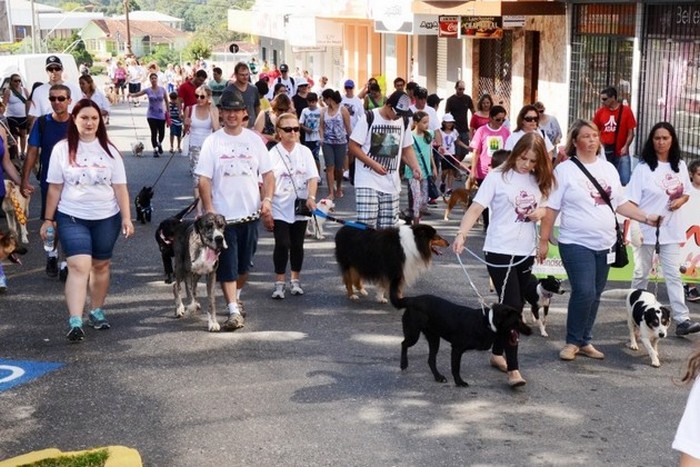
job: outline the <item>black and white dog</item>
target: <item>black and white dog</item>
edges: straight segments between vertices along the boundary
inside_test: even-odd
[[[135,198],[134,202],[137,218],[142,224],[150,223],[153,209],[151,201],[154,195],[154,191],[152,187],[143,186]]]
[[[658,351],[658,341],[667,336],[671,312],[669,308],[660,304],[652,293],[639,289],[633,289],[627,294],[626,303],[628,314],[629,342],[628,347],[633,350],[638,350],[637,339],[637,333],[651,360],[651,366],[660,368],[660,363]]]
[[[541,336],[548,337],[546,330],[546,321],[551,300],[554,294],[561,295],[567,292],[561,287],[562,281],[551,275],[545,278],[539,279],[532,274],[524,292],[525,301],[530,305],[530,310],[532,322],[536,323],[539,328]],[[542,314],[540,314],[540,308],[542,308]]]
[[[422,331],[429,345],[428,363],[436,382],[446,382],[447,380],[437,369],[436,360],[441,338],[451,343],[451,372],[456,385],[460,387],[467,387],[468,383],[461,378],[460,369],[462,354],[468,350],[487,350],[492,347],[497,335],[510,335],[514,331],[527,335],[531,334],[531,328],[523,323],[520,311],[506,305],[498,304],[482,309],[458,305],[440,297],[432,295],[399,298],[397,293],[398,289],[393,283],[390,292],[391,303],[398,309],[405,309],[402,318],[404,339],[401,345],[401,357],[400,366],[403,371],[408,367],[407,349],[416,344]]]
[[[175,228],[175,234],[173,243],[175,280],[173,287],[176,308],[175,313],[176,317],[181,318],[185,313],[193,314],[199,311],[201,307],[196,298],[198,280],[202,275],[206,276],[207,294],[209,302],[208,323],[208,329],[211,333],[221,330],[216,318],[214,285],[219,255],[222,250],[228,248],[223,234],[227,222],[221,214],[206,213],[195,221],[185,221],[178,224]],[[184,282],[189,303],[185,308],[181,296],[182,281]]]

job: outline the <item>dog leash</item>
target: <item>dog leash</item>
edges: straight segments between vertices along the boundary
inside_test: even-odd
[[[171,153],[166,163],[154,182],[151,186],[151,188],[154,188],[162,176],[172,160],[174,156],[174,153]]]
[[[432,147],[432,151],[440,158],[446,162],[455,169],[455,170],[464,175],[469,175],[471,171],[469,170],[464,169],[461,165],[455,165],[448,157],[444,155],[439,153],[439,152],[436,148]],[[455,160],[457,160],[453,155],[449,155]]]
[[[132,122],[132,126],[135,134],[137,144],[141,142],[140,141],[134,117],[132,110],[132,104],[127,97],[126,101],[128,106],[129,112]]]
[[[484,298],[479,292],[471,278],[468,272],[466,267],[462,261],[461,257],[457,253],[456,255],[459,263],[464,273],[467,278],[468,282],[474,291],[478,299],[482,309],[482,312],[485,312],[486,307],[486,303]]]
[[[363,222],[359,222],[340,219],[336,217],[330,215],[317,208],[312,212],[313,215],[318,216],[337,223],[362,230],[375,230]]]

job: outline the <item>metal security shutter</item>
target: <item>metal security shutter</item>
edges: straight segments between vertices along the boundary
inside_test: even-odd
[[[647,5],[645,14],[640,81],[640,100],[638,120],[637,147],[639,151],[651,129],[657,122],[666,121],[672,124],[676,131],[684,157],[688,160],[696,158],[700,155],[700,28],[679,26],[671,19],[685,6]]]
[[[513,35],[511,30],[504,30],[504,37],[500,40],[477,40],[479,49],[479,90],[478,95],[489,94],[493,97],[494,104],[501,105],[506,109],[510,109],[510,104],[512,84],[512,51]]]
[[[437,43],[437,87],[441,88],[448,89],[446,86],[447,82],[447,77],[446,73],[448,64],[447,39],[445,38],[438,38]]]

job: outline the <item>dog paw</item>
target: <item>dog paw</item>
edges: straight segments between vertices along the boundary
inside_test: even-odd
[[[628,343],[627,346],[628,348],[632,350],[637,351],[639,348],[637,344]]]
[[[437,375],[435,375],[435,381],[441,383],[446,383],[447,381],[447,380],[443,375],[439,374]]]
[[[655,361],[653,360],[652,359],[651,366],[655,368],[659,368],[660,366],[660,361],[658,360]]]
[[[361,288],[358,292],[363,296],[367,296],[368,294],[367,290],[363,288]]]
[[[469,386],[467,382],[463,380],[458,380],[460,381],[456,381],[455,384],[458,387],[467,387]]]
[[[544,330],[541,330],[541,336],[544,337],[549,337],[548,333]]]
[[[186,313],[192,316],[198,315],[200,310],[201,310],[201,305],[196,302],[188,304],[185,310],[187,312]]]
[[[220,326],[218,322],[214,321],[209,321],[208,326],[208,331],[211,332],[219,332],[220,330]]]
[[[356,294],[354,294],[347,297],[351,300],[359,300],[359,296]]]
[[[184,305],[181,305],[176,308],[175,315],[176,318],[181,318],[183,317],[185,312],[185,308]]]

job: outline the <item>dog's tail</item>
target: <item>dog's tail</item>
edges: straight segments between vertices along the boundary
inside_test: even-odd
[[[184,209],[179,212],[174,216],[173,217],[179,220],[181,220],[195,209],[196,206],[199,201],[199,199],[195,199],[193,202]]]
[[[406,299],[402,297],[399,297],[400,283],[400,279],[396,279],[391,281],[389,289],[389,296],[391,304],[397,309],[401,309],[406,308],[407,304],[406,303]]]
[[[633,290],[631,289],[612,289],[608,290],[602,291],[601,298],[608,299],[613,299],[622,300],[626,299],[627,295]]]

